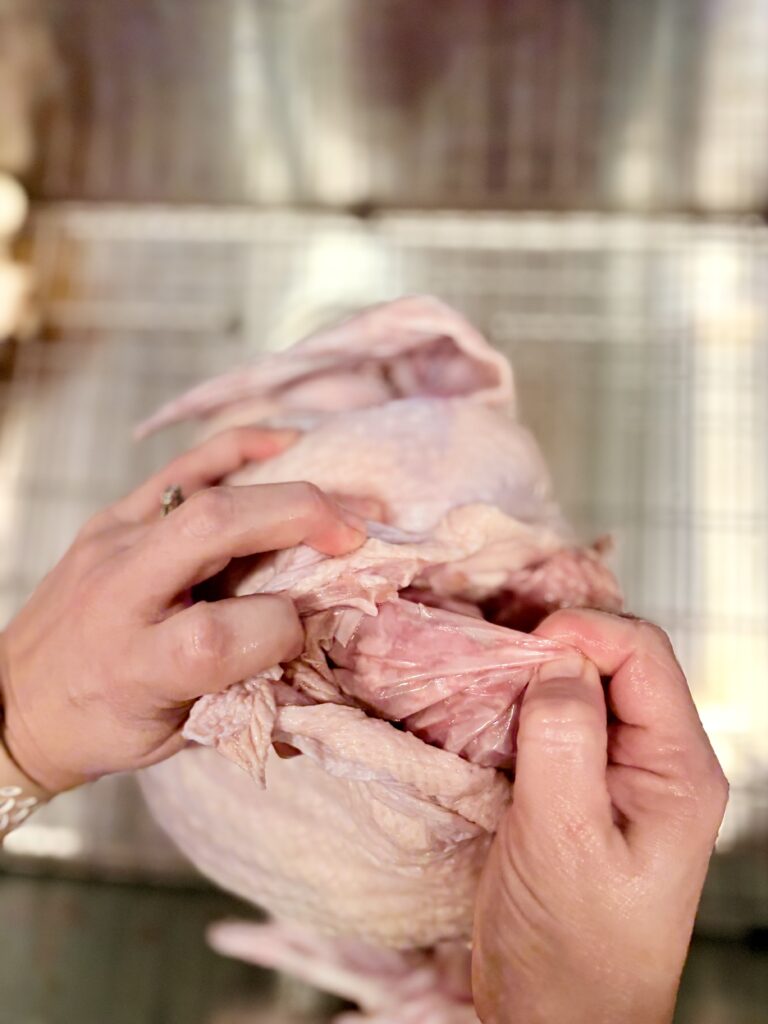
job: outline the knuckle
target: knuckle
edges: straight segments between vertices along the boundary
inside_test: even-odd
[[[226,630],[221,619],[217,614],[213,605],[205,602],[201,602],[187,613],[186,629],[182,637],[180,652],[182,662],[186,665],[207,665],[217,662],[225,654],[227,641]]]
[[[89,534],[80,534],[70,548],[67,557],[68,569],[82,579],[90,579],[93,574],[93,570],[100,565],[99,552],[99,546],[94,540],[93,536]]]
[[[115,521],[114,516],[107,510],[102,510],[97,513],[89,517],[79,530],[76,536],[76,541],[87,541],[114,525]]]
[[[558,684],[550,687],[545,695],[537,695],[526,707],[524,702],[521,720],[521,727],[528,738],[549,749],[579,748],[597,741],[600,731],[595,710],[588,702],[568,692],[566,686]]]
[[[178,527],[188,535],[198,539],[209,537],[221,532],[227,528],[231,522],[233,514],[233,498],[230,490],[225,487],[212,487],[192,495],[176,512]]]
[[[704,797],[707,806],[718,824],[722,819],[728,802],[730,789],[729,783],[719,764],[717,763],[711,772],[705,788]]]
[[[716,772],[716,787],[720,798],[724,805],[728,801],[730,794],[730,782],[725,774],[719,764],[718,764]]]
[[[704,832],[708,835],[717,831],[724,815],[728,799],[729,784],[716,760],[712,766],[698,773],[678,776],[670,788],[676,804],[678,817],[696,830]]]

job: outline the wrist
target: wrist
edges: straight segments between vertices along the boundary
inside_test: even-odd
[[[4,742],[0,738],[0,841],[23,822],[39,806],[47,802],[53,795],[26,774],[13,757]]]
[[[62,774],[48,759],[40,749],[32,731],[27,726],[18,706],[18,700],[11,684],[11,668],[6,634],[0,631],[0,754],[4,763],[13,766],[13,770],[19,774],[19,780],[27,780],[27,788],[40,792],[40,801],[47,800],[61,792],[74,786],[77,782],[67,782]]]
[[[27,779],[30,785],[43,792],[48,800],[73,786],[77,783],[68,784],[57,770],[38,754],[35,746],[19,741],[18,733],[4,721],[0,741],[0,746],[7,760],[13,764],[20,775]]]

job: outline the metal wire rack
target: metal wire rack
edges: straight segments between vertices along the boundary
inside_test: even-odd
[[[369,220],[333,214],[272,213],[238,209],[56,205],[37,209],[28,241],[29,255],[39,271],[47,325],[44,338],[19,348],[2,388],[0,451],[0,602],[7,617],[66,546],[81,520],[174,454],[189,435],[180,427],[134,447],[129,430],[139,418],[192,382],[247,359],[263,347],[280,346],[340,311],[410,291],[432,291],[467,312],[513,360],[523,417],[541,440],[565,509],[583,537],[614,533],[616,566],[632,610],[660,622],[670,632],[691,680],[702,715],[733,783],[733,799],[699,922],[709,930],[733,932],[768,924],[768,422],[768,335],[763,297],[768,276],[768,231],[758,225],[587,216],[392,214]],[[128,780],[106,780],[91,793],[71,794],[17,834],[17,854],[46,853],[95,871],[178,872],[181,866],[144,815]]]

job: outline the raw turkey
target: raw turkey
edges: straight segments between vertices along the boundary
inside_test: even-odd
[[[185,731],[191,745],[173,759],[144,773],[143,789],[160,822],[199,868],[224,887],[266,909],[276,921],[270,934],[243,926],[218,944],[245,958],[289,967],[358,1001],[365,1021],[450,1023],[474,1020],[467,987],[444,984],[446,955],[466,960],[475,888],[490,842],[511,795],[517,710],[525,687],[542,665],[574,653],[529,632],[550,610],[569,605],[619,609],[621,594],[597,547],[577,545],[552,498],[547,471],[533,438],[517,420],[510,366],[462,316],[432,297],[410,297],[366,310],[282,352],[201,386],[161,410],[142,429],[143,433],[190,416],[205,421],[207,432],[236,422],[299,427],[303,433],[292,447],[267,462],[246,466],[229,481],[236,484],[306,480],[371,510],[366,544],[350,555],[331,559],[302,546],[242,566],[232,587],[236,593],[281,592],[292,596],[304,621],[307,642],[299,659],[196,702]],[[406,978],[393,1005],[391,984],[381,982],[382,965]],[[304,756],[281,761],[271,747],[275,740],[290,744]],[[369,998],[360,998],[348,981],[356,969]]]

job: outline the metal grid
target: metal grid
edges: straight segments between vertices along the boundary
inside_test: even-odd
[[[235,364],[265,346],[280,346],[341,310],[411,291],[431,290],[466,311],[513,360],[524,417],[542,441],[565,510],[585,538],[610,531],[616,536],[616,566],[632,609],[667,627],[685,664],[704,718],[734,784],[732,805],[700,921],[708,928],[733,931],[768,922],[768,679],[768,336],[763,298],[768,274],[768,231],[757,226],[575,216],[476,216],[395,214],[372,221],[334,215],[273,214],[231,209],[39,207],[28,245],[39,271],[48,320],[47,337],[18,350],[13,370],[4,386],[0,468],[0,602],[7,617],[65,547],[81,519],[174,454],[187,435],[182,427],[134,448],[129,440],[131,424],[189,383]],[[20,852],[42,847],[101,869],[172,870],[176,862],[146,821],[126,780],[106,780],[92,793],[76,793],[55,804],[16,836]]]
[[[36,192],[49,198],[341,205],[367,204],[417,207],[590,208],[636,210],[765,210],[768,205],[768,24],[763,0],[441,0],[439,4],[397,0],[162,0],[44,0],[54,22],[69,78],[67,91],[46,125],[43,156],[34,181]]]

